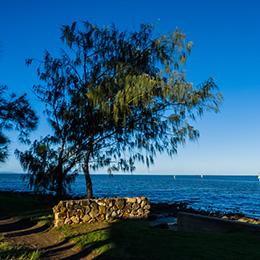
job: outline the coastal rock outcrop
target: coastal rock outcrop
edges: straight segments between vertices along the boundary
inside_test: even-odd
[[[57,205],[53,207],[53,211],[55,220],[55,226],[61,226],[65,224],[76,224],[84,222],[94,222],[99,221],[120,219],[133,218],[147,218],[150,211],[150,201],[145,197],[137,197],[133,198],[111,198],[101,199],[103,198],[95,199],[69,200],[60,201]]]

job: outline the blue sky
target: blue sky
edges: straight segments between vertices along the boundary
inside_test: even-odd
[[[161,34],[172,31],[177,27],[186,35],[187,39],[194,42],[194,47],[185,67],[187,71],[187,79],[196,85],[210,77],[214,77],[216,82],[225,98],[219,114],[207,113],[195,122],[195,126],[200,130],[200,139],[195,142],[189,142],[184,146],[179,148],[178,155],[171,160],[166,154],[158,156],[154,165],[147,170],[143,165],[137,165],[136,173],[165,174],[260,174],[260,117],[260,21],[259,17],[260,7],[260,2],[256,0],[241,1],[225,0],[210,1],[194,0],[181,1],[167,0],[156,1],[152,0],[126,1],[112,0],[108,1],[68,0],[59,1],[55,0],[22,0],[0,0],[0,39],[2,51],[0,59],[0,84],[8,85],[10,91],[20,94],[27,92],[31,102],[41,119],[38,130],[31,135],[32,140],[48,134],[50,130],[41,111],[43,107],[31,92],[32,85],[38,83],[35,67],[26,68],[25,63],[26,58],[42,58],[45,49],[55,56],[59,54],[60,48],[64,47],[59,38],[61,25],[71,24],[75,21],[87,20],[100,26],[106,26],[113,23],[122,30],[131,30],[138,27],[140,23],[156,23],[156,33]],[[18,162],[12,155],[9,161],[0,167],[0,172],[23,172]],[[29,147],[17,144],[17,133],[10,132],[6,134],[12,139],[11,154],[15,148],[24,149]]]

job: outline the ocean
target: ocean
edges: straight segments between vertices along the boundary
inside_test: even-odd
[[[225,213],[232,212],[234,213],[239,212],[244,214],[249,217],[260,218],[260,183],[257,176],[216,176],[204,175],[204,177],[192,175],[176,175],[176,179],[172,176],[166,175],[115,175],[112,177],[108,175],[97,174],[92,176],[94,197],[124,197],[145,196],[153,202],[160,202],[173,203],[178,201],[187,203],[191,208],[212,211],[219,211]],[[0,174],[0,190],[27,191],[31,191],[22,180],[22,174]],[[86,191],[84,175],[79,175],[72,187],[70,195],[80,196],[84,196]]]

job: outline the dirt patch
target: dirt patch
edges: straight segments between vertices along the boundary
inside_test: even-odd
[[[8,218],[0,220],[0,236],[3,236],[5,238],[1,242],[7,242],[14,245],[20,245],[26,248],[37,250],[35,249],[40,249],[43,253],[40,259],[49,260],[64,260],[83,259],[90,260],[95,258],[98,259],[108,259],[101,256],[99,256],[94,252],[90,252],[86,250],[81,251],[79,247],[75,246],[73,242],[69,241],[65,241],[62,239],[64,236],[64,232],[56,229],[55,228],[49,229],[42,225],[36,223],[36,222],[26,219]],[[95,225],[78,225],[70,229],[70,233],[72,232],[83,233],[90,232],[97,229],[104,228],[110,224],[104,223],[98,223]]]

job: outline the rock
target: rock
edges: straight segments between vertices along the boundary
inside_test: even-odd
[[[258,224],[258,221],[250,218],[248,219],[248,223],[253,224]]]
[[[99,214],[99,209],[97,204],[96,203],[92,203],[90,206],[91,210],[90,210],[89,214],[91,217],[92,218],[96,218]]]
[[[137,211],[137,215],[142,218],[144,215],[144,210],[141,208],[140,207]]]
[[[98,204],[97,203],[93,203],[90,205],[91,211],[93,209],[94,210],[98,210]]]
[[[115,201],[115,205],[118,209],[122,210],[124,208],[125,204],[125,200],[123,199],[116,199]]]
[[[144,208],[147,204],[147,202],[146,201],[142,201],[141,204],[141,208]]]
[[[131,204],[126,204],[123,210],[123,212],[125,212],[130,213],[132,209]]]
[[[53,211],[54,215],[59,212],[59,210],[58,205],[56,205],[53,207]]]
[[[117,214],[114,210],[111,215],[113,217],[111,218],[116,218],[117,216]]]
[[[66,208],[72,210],[74,205],[74,204],[73,200],[69,200],[71,201],[67,201],[66,204]]]
[[[85,214],[88,214],[89,213],[91,209],[89,205],[88,205],[84,207]]]
[[[68,224],[68,225],[72,223],[71,219],[67,218],[66,218],[64,222],[64,224]]]
[[[135,203],[136,202],[136,198],[127,198],[127,203]]]
[[[146,210],[150,210],[151,206],[149,205],[145,205],[143,208]]]
[[[104,215],[105,213],[106,215],[106,207],[102,205],[100,206],[99,207],[99,213]]]
[[[113,199],[112,198],[109,202],[108,206],[111,207],[113,207],[115,203],[115,200]]]
[[[64,220],[60,219],[56,219],[55,222],[55,226],[60,226],[64,225]]]
[[[250,220],[248,218],[244,217],[241,218],[237,220],[240,222],[242,222],[246,223]]]
[[[66,207],[66,202],[64,201],[60,201],[57,206],[59,207],[57,208]]]
[[[91,218],[88,214],[85,214],[82,219],[84,223],[85,222],[88,222]]]
[[[97,216],[96,219],[98,221],[104,221],[105,219],[105,215],[102,214],[102,215]]]
[[[66,207],[62,207],[58,210],[61,212],[65,213],[67,210],[67,208]]]
[[[96,218],[99,214],[99,210],[91,209],[90,213],[89,211],[89,216],[92,218]]]
[[[105,219],[108,220],[109,220],[111,216],[112,212],[108,212],[107,214],[106,212]]]
[[[96,218],[91,218],[88,222],[88,223],[92,223],[97,222]]]
[[[132,210],[135,211],[139,209],[140,208],[140,204],[136,203],[133,203],[132,206]]]
[[[139,204],[141,204],[142,200],[142,197],[136,197],[136,202]]]
[[[107,205],[105,201],[100,199],[95,202],[100,206],[106,207]]]
[[[79,224],[80,221],[78,216],[73,216],[70,218],[73,223],[75,224]]]
[[[88,199],[83,199],[81,203],[82,206],[87,206],[91,204],[90,200]]]
[[[80,219],[84,218],[83,217],[83,211],[80,209],[78,209],[76,214],[79,218]]]
[[[118,210],[117,213],[117,218],[120,218],[118,219],[122,218],[123,214],[124,213],[120,210]]]
[[[66,213],[59,212],[61,213],[57,213],[55,216],[55,219],[64,219],[68,216],[67,215]]]
[[[122,216],[122,218],[126,219],[130,217],[130,214],[126,212],[124,212]]]

